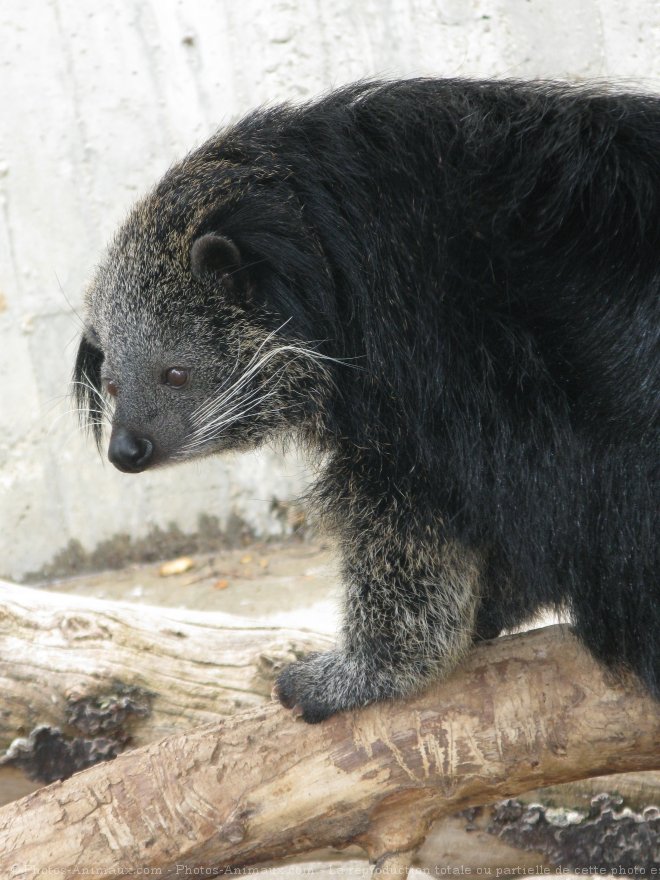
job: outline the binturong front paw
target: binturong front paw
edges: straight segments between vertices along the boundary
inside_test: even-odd
[[[369,683],[369,676],[360,673],[359,665],[349,657],[339,652],[332,651],[323,653],[313,653],[285,668],[277,678],[274,693],[285,708],[292,709],[308,723],[318,723],[338,712],[360,706],[391,695],[385,692],[379,693],[374,686],[375,675]]]

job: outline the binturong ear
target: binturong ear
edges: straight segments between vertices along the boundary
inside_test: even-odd
[[[108,410],[103,398],[101,373],[104,356],[94,339],[93,343],[89,337],[95,338],[89,331],[81,339],[75,363],[73,377],[72,391],[81,422],[87,426],[93,434],[99,452],[102,440],[103,415]]]
[[[194,278],[201,281],[223,276],[223,282],[231,281],[231,276],[242,264],[240,252],[234,242],[216,233],[208,233],[197,238],[192,245],[190,253],[190,259],[191,271]]]

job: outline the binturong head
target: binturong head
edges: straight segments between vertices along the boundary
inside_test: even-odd
[[[209,144],[167,174],[157,189],[136,206],[116,236],[87,292],[84,330],[75,363],[73,385],[78,408],[101,449],[107,425],[110,429],[108,458],[121,472],[136,473],[161,465],[231,449],[247,449],[285,435],[317,431],[331,379],[332,358],[321,349],[328,336],[319,302],[319,281],[310,291],[310,279],[324,277],[321,253],[301,223],[301,215],[290,192],[274,179],[264,186],[263,174],[252,180],[243,167],[217,159]]]

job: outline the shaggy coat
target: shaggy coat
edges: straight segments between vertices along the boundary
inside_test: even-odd
[[[320,455],[321,469],[311,499],[339,540],[346,586],[345,621],[336,651],[305,658],[281,673],[279,698],[311,721],[372,701],[407,694],[454,667],[475,637],[492,637],[548,606],[568,614],[581,641],[607,666],[634,672],[660,697],[659,477],[660,457],[660,97],[544,83],[413,80],[352,85],[311,104],[259,110],[213,137],[174,168],[134,210],[118,233],[88,293],[88,318],[75,370],[79,401],[89,411],[98,440],[104,420],[111,420],[110,459],[127,472],[228,449],[249,447],[291,436]]]

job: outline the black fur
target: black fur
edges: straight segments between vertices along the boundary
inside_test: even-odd
[[[257,374],[280,408],[273,416],[261,403],[191,455],[257,443],[291,433],[326,458],[313,498],[341,543],[347,587],[347,617],[339,650],[292,665],[278,681],[282,702],[300,705],[308,721],[376,699],[407,693],[454,665],[474,636],[490,637],[527,619],[542,605],[568,610],[580,639],[607,665],[635,670],[655,696],[660,696],[659,471],[660,446],[660,97],[541,83],[415,80],[357,84],[309,105],[260,110],[213,138],[171,171],[124,225],[89,294],[89,321],[99,334],[98,354],[84,340],[75,371],[101,389],[98,356],[120,388],[113,422],[155,442],[154,465],[185,457],[193,407],[211,396],[233,366],[246,367],[239,340],[280,340],[337,360],[272,358]],[[155,364],[192,367],[191,389],[176,398],[157,388]],[[221,236],[233,271],[214,271],[213,247],[197,246],[193,278],[189,250],[209,232]],[[78,385],[83,406],[93,399]]]

